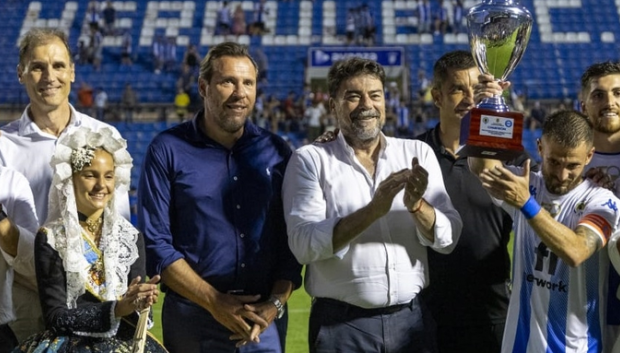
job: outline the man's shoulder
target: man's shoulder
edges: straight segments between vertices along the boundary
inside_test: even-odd
[[[99,130],[105,128],[107,128],[111,130],[116,134],[120,136],[120,133],[116,127],[108,123],[104,122],[101,121],[82,113],[76,113],[79,115],[80,123],[83,126],[88,127],[94,130]]]
[[[0,127],[0,134],[6,134],[15,135],[19,134],[19,129],[20,123],[19,125],[19,120],[14,120]]]
[[[426,140],[417,138],[413,139],[392,137],[386,137],[386,139],[390,145],[394,148],[401,148],[412,151],[422,151],[426,149],[432,150],[432,148]]]

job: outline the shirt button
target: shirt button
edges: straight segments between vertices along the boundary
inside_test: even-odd
[[[234,176],[233,179],[235,181],[239,180],[238,179],[237,176]]]
[[[240,205],[236,205],[236,208],[239,209],[242,207]]]
[[[242,233],[240,235],[241,238],[244,238],[245,235]]]

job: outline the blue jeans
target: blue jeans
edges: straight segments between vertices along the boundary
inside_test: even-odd
[[[436,353],[435,334],[435,325],[427,309],[417,297],[408,304],[395,307],[376,309],[365,309],[331,299],[318,298],[313,304],[310,315],[308,340],[310,353],[363,352],[419,353]]]
[[[260,342],[256,344],[248,344],[240,348],[235,347],[236,342],[229,339],[232,333],[226,328],[215,320],[209,312],[196,304],[168,290],[164,300],[162,315],[162,322],[164,346],[171,353],[281,353],[280,341],[276,325],[272,323],[260,336]]]

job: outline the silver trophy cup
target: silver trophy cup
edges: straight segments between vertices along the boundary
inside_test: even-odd
[[[482,3],[478,4],[471,8],[466,17],[467,21],[470,46],[475,61],[481,73],[492,74],[497,80],[504,81],[521,60],[530,37],[532,25],[532,17],[529,11],[516,0],[482,0]],[[499,112],[509,111],[507,106],[502,96],[496,96],[482,101],[478,107]]]

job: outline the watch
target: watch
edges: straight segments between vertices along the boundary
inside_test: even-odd
[[[284,314],[285,310],[284,306],[277,296],[272,295],[269,299],[270,302],[276,307],[277,311],[276,319],[280,319]]]

